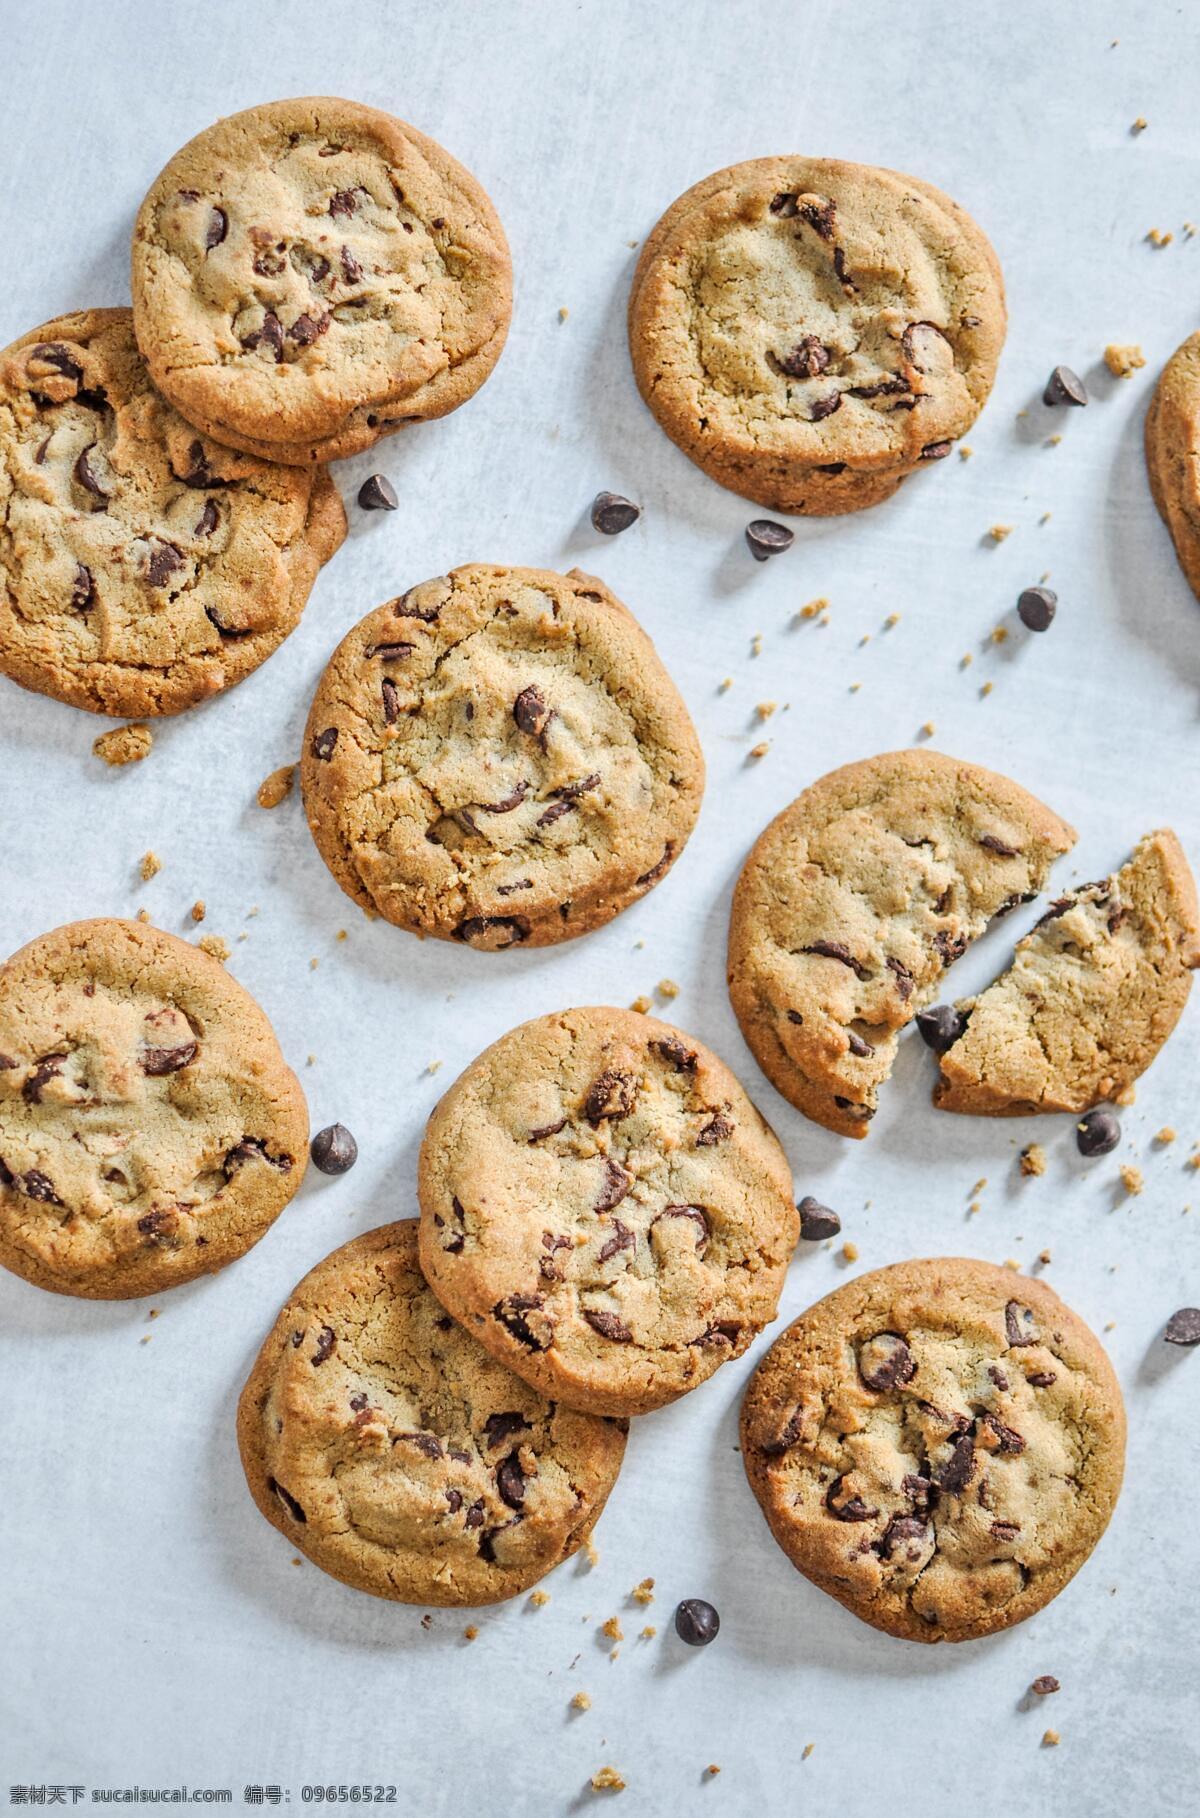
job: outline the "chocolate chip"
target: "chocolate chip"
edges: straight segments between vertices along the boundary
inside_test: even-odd
[[[282,360],[284,341],[284,333],[281,322],[273,311],[267,310],[264,315],[262,323],[259,329],[242,338],[241,345],[246,351],[253,351],[260,345],[265,345],[273,352],[277,365]]]
[[[89,458],[96,444],[92,443],[82,450],[75,461],[73,470],[75,479],[86,490],[99,500],[106,501],[111,496],[98,479],[92,469]]]
[[[907,1549],[909,1560],[914,1562],[929,1540],[929,1524],[918,1516],[901,1515],[891,1518],[881,1539],[877,1544],[877,1551],[884,1560],[891,1559],[898,1549]]]
[[[482,1526],[485,1518],[484,1500],[480,1499],[469,1507],[464,1519],[467,1530],[478,1528]]]
[[[385,724],[391,725],[396,723],[400,714],[400,695],[396,684],[389,678],[385,677],[381,684],[381,695]]]
[[[685,1204],[669,1204],[651,1222],[651,1228],[662,1220],[668,1218],[690,1220],[695,1228],[695,1240],[696,1254],[702,1258],[705,1253],[709,1239],[709,1219],[701,1207]]]
[[[594,1127],[606,1119],[621,1119],[633,1112],[637,1099],[637,1083],[630,1073],[609,1069],[600,1074],[589,1088],[584,1104],[584,1114]]]
[[[1024,589],[1019,596],[1017,606],[1019,618],[1029,630],[1039,633],[1046,631],[1055,617],[1057,596],[1053,590],[1039,585]]]
[[[811,408],[809,420],[813,422],[821,421],[836,413],[841,407],[842,400],[841,393],[835,390],[815,400]]]
[[[223,242],[228,232],[228,216],[222,208],[214,206],[211,211],[205,234],[205,250],[211,250]]]
[[[1082,407],[1088,404],[1088,393],[1082,380],[1070,368],[1061,365],[1054,367],[1043,393],[1043,403],[1049,406],[1068,405]]]
[[[875,1051],[873,1046],[852,1029],[847,1031],[847,1039],[850,1052],[857,1057],[864,1058],[874,1055]]]
[[[357,1143],[350,1131],[339,1122],[318,1131],[312,1140],[310,1151],[313,1163],[321,1172],[331,1176],[337,1176],[346,1173],[355,1164],[358,1154]]]
[[[758,519],[750,522],[745,529],[745,540],[754,559],[762,563],[772,556],[787,550],[794,541],[794,532],[786,526],[768,519]]]
[[[797,193],[781,192],[775,196],[769,205],[770,213],[783,218],[790,218],[797,215]]]
[[[1042,1388],[1051,1386],[1057,1379],[1057,1373],[1053,1371],[1030,1372],[1026,1379],[1031,1386]]]
[[[173,544],[164,542],[157,545],[150,556],[146,569],[146,580],[149,585],[156,588],[164,587],[172,576],[184,563],[182,552]]]
[[[925,1044],[937,1054],[944,1054],[961,1037],[967,1025],[968,1017],[951,1004],[939,1004],[917,1014],[916,1025]]]
[[[22,1087],[22,1098],[29,1104],[41,1103],[42,1090],[49,1080],[59,1075],[67,1058],[66,1053],[59,1052],[46,1056],[36,1064],[34,1072],[27,1078]]]
[[[686,1645],[698,1647],[706,1646],[716,1639],[720,1626],[720,1617],[715,1607],[707,1601],[699,1598],[689,1598],[681,1601],[675,1611],[674,1624],[677,1635]]]
[[[908,389],[907,381],[900,376],[894,376],[865,385],[849,388],[849,395],[857,399],[869,400],[877,397],[905,393]]]
[[[153,1208],[150,1212],[137,1219],[137,1230],[154,1243],[165,1243],[174,1233],[177,1227],[178,1221],[175,1211],[165,1208]]]
[[[956,1440],[946,1461],[933,1468],[932,1477],[939,1489],[951,1494],[961,1494],[972,1478],[975,1468],[974,1442],[969,1433]]]
[[[676,1035],[652,1040],[649,1044],[651,1051],[656,1052],[679,1073],[693,1073],[696,1069],[698,1057],[696,1051],[689,1049]]]
[[[197,1042],[193,1041],[172,1047],[146,1047],[141,1054],[140,1065],[144,1074],[151,1077],[164,1076],[186,1068],[194,1059],[198,1050]]]
[[[994,1413],[986,1412],[982,1417],[982,1421],[990,1430],[998,1442],[998,1450],[1003,1453],[1018,1454],[1025,1450],[1026,1443],[1023,1437],[1014,1429],[1002,1422]]]
[[[326,332],[329,326],[330,318],[326,313],[317,318],[305,313],[298,316],[287,331],[289,337],[299,346],[310,346],[322,335]]]
[[[329,762],[337,745],[339,733],[337,727],[330,727],[315,735],[311,742],[311,752],[315,759]]]
[[[32,356],[66,377],[77,382],[83,378],[83,370],[69,352],[67,348],[60,343],[38,345],[32,351]]]
[[[943,440],[929,443],[922,447],[919,458],[923,460],[939,460],[948,456],[953,448],[953,440]]]
[[[518,1411],[496,1412],[488,1417],[484,1424],[485,1441],[488,1449],[495,1449],[518,1432],[530,1429],[530,1423]]]
[[[779,1456],[785,1453],[798,1442],[803,1430],[804,1417],[802,1409],[796,1408],[780,1427],[774,1437],[761,1443],[760,1449],[766,1456]]]
[[[440,1460],[443,1455],[441,1444],[434,1433],[424,1431],[413,1431],[397,1434],[395,1439],[411,1444],[426,1457],[432,1460]]]
[[[1017,856],[1020,848],[1012,847],[995,834],[987,833],[979,836],[978,844],[982,847],[1000,856],[1009,857]]]
[[[462,1493],[457,1488],[448,1487],[443,1492],[451,1513],[456,1513],[461,1509],[464,1499]]]
[[[306,1515],[304,1510],[295,1498],[280,1484],[272,1477],[268,1477],[267,1482],[268,1489],[278,1498],[291,1517],[297,1522],[302,1524],[306,1522]]]
[[[546,1350],[551,1342],[550,1334],[540,1329],[536,1333],[529,1324],[528,1315],[532,1312],[540,1312],[544,1306],[544,1296],[516,1294],[508,1297],[493,1308],[493,1314],[513,1336],[531,1349]],[[539,1321],[539,1328],[550,1325],[548,1320]]]
[[[235,1172],[250,1161],[257,1160],[274,1167],[281,1172],[288,1172],[293,1164],[293,1158],[285,1152],[273,1157],[268,1151],[264,1139],[245,1136],[227,1152],[223,1164],[223,1171],[226,1179],[231,1180]]]
[[[342,246],[340,254],[340,260],[343,277],[346,283],[352,285],[359,283],[363,275],[363,270],[361,264],[348,246]]]
[[[1002,1542],[1008,1543],[1016,1539],[1020,1532],[1020,1524],[1010,1521],[998,1520],[991,1523],[989,1531],[992,1537]]]
[[[526,1481],[524,1473],[521,1468],[518,1455],[514,1452],[503,1460],[497,1470],[497,1490],[502,1501],[513,1510],[523,1509]]]
[[[333,1329],[326,1325],[322,1327],[318,1334],[316,1346],[311,1359],[313,1367],[321,1365],[332,1355],[336,1342],[336,1337]]]
[[[599,1214],[613,1210],[627,1195],[633,1182],[633,1176],[616,1160],[609,1158],[605,1161],[604,1178],[599,1195],[592,1209]]]
[[[1022,1306],[1015,1300],[1008,1300],[1005,1309],[1005,1328],[1007,1344],[1011,1347],[1021,1347],[1039,1342],[1040,1334],[1036,1326],[1032,1310]]]
[[[865,981],[870,978],[869,969],[855,958],[844,943],[821,940],[800,949],[801,952],[815,955],[835,960],[853,970],[860,980]]]
[[[590,514],[593,527],[600,533],[610,536],[618,535],[632,526],[641,515],[641,507],[625,497],[608,491],[600,491],[593,501]]]
[[[938,1488],[929,1478],[919,1474],[905,1474],[902,1480],[902,1488],[916,1512],[920,1514],[928,1514],[938,1500]]]
[[[797,212],[823,239],[831,240],[834,230],[836,208],[832,199],[816,198],[804,202],[799,205]]]
[[[856,1495],[842,1498],[842,1486],[845,1478],[839,1475],[830,1485],[824,1500],[828,1512],[837,1520],[848,1523],[858,1523],[876,1517],[880,1511],[868,1507],[861,1497]]]
[[[1106,1154],[1116,1148],[1121,1138],[1121,1125],[1116,1113],[1107,1105],[1099,1105],[1086,1112],[1076,1125],[1076,1141],[1080,1154],[1090,1158]]]
[[[1060,1683],[1054,1675],[1041,1675],[1032,1682],[1030,1690],[1036,1695],[1041,1697],[1053,1694],[1060,1690]]]
[[[916,1373],[917,1366],[906,1341],[898,1335],[890,1332],[882,1332],[867,1340],[860,1349],[858,1356],[858,1368],[863,1381],[869,1388],[884,1394],[910,1381]]]
[[[368,1408],[368,1397],[366,1392],[360,1391],[349,1395],[349,1405],[352,1411],[361,1412]],[[293,1334],[294,1340],[297,1335]]]
[[[513,716],[516,724],[520,730],[531,735],[538,736],[542,733],[550,716],[545,697],[536,685],[530,684],[519,693],[513,705]]]
[[[840,1216],[830,1208],[820,1203],[813,1196],[805,1196],[799,1202],[797,1208],[800,1218],[800,1237],[807,1241],[820,1241],[837,1235],[841,1229]]]
[[[647,886],[656,882],[668,869],[673,859],[675,848],[675,842],[668,840],[665,845],[662,857],[657,863],[646,872],[637,877],[635,881],[637,886]]]
[[[1193,1346],[1200,1342],[1200,1308],[1184,1307],[1176,1311],[1168,1320],[1164,1333],[1164,1341],[1179,1346]]]
[[[816,335],[805,335],[786,355],[775,356],[777,364],[783,373],[790,377],[810,379],[819,376],[830,364],[830,352]]]
[[[613,1219],[613,1234],[606,1239],[598,1254],[598,1262],[602,1264],[626,1249],[636,1250],[636,1238],[632,1230],[619,1219]]]
[[[211,500],[206,500],[201,515],[194,528],[193,535],[197,537],[211,535],[219,523],[219,513],[216,504]]]
[[[897,991],[902,1001],[907,1002],[912,993],[914,982],[913,976],[906,966],[896,958],[890,957],[886,961],[886,967],[895,975]]]
[[[721,1113],[716,1113],[698,1133],[696,1139],[697,1146],[713,1146],[733,1134],[735,1125]]]
[[[968,944],[967,938],[962,935],[956,935],[947,930],[940,930],[935,934],[933,944],[943,966],[947,967],[963,955]],[[949,896],[949,888],[945,895]]]
[[[452,938],[468,944],[478,941],[488,941],[491,951],[510,947],[528,938],[531,927],[526,917],[518,916],[477,916],[467,918],[454,929]]]
[[[398,509],[398,496],[391,482],[385,475],[377,473],[370,476],[361,486],[358,493],[358,502],[361,508],[368,511],[384,510],[391,511]]]
[[[619,1343],[632,1343],[632,1333],[624,1321],[615,1313],[602,1309],[581,1308],[582,1315],[587,1322],[599,1335],[612,1342]]]
[[[546,1137],[558,1134],[566,1125],[568,1121],[565,1116],[556,1122],[532,1130],[527,1139],[530,1144]]]
[[[12,1177],[12,1181],[26,1197],[35,1201],[61,1207],[63,1203],[49,1178],[40,1170],[32,1169],[19,1176]]]
[[[334,192],[329,203],[328,212],[330,216],[334,218],[351,216],[355,213],[357,205],[357,192],[353,188]]]
[[[990,1365],[987,1371],[988,1377],[999,1390],[1006,1391],[1009,1387],[1009,1379],[998,1366]]]

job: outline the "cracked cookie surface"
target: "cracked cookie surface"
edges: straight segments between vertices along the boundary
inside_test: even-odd
[[[669,436],[704,470],[726,487],[772,509],[821,515],[857,510],[888,497],[907,474],[945,456],[978,415],[991,388],[1006,326],[1003,281],[991,244],[963,209],[929,184],[894,172],[840,161],[786,157],[755,160],[718,171],[678,198],[648,237],[633,278],[628,330],[635,372],[643,398]]]
[[[474,178],[439,145],[403,121],[371,108],[331,97],[268,103],[219,121],[186,144],[163,169],[140,207],[133,242],[133,303],[137,336],[157,386],[189,419],[235,447],[295,465],[353,454],[407,423],[446,414],[468,399],[488,377],[502,349],[511,313],[511,266],[503,230],[489,199]]]
[[[190,945],[141,923],[101,919],[70,924],[35,939],[0,967],[0,1264],[42,1288],[87,1298],[120,1299],[160,1292],[232,1262],[259,1240],[297,1190],[306,1167],[307,1113],[304,1097],[259,1006],[216,962]]]
[[[1192,590],[1200,598],[1200,331],[1190,336],[1169,359],[1159,379],[1145,422],[1145,455],[1151,491],[1157,508],[1170,532],[1178,560]]]
[[[863,1620],[899,1638],[927,1642],[970,1639],[1004,1629],[1036,1612],[1060,1591],[1089,1556],[1109,1521],[1122,1479],[1126,1420],[1113,1367],[1095,1336],[1045,1283],[968,1258],[908,1261],[861,1276],[814,1305],[777,1340],[752,1376],[740,1415],[743,1458],[750,1483],[779,1545],[799,1571]]]
[[[1116,1098],[1150,1065],[1174,1029],[1191,989],[1191,971],[1200,965],[1200,921],[1194,880],[1176,835],[1164,829],[1143,838],[1128,863],[1113,876],[1060,897],[1017,946],[1011,968],[982,993],[957,1005],[966,1017],[966,1030],[942,1056],[933,1102],[942,1110],[997,1115],[1085,1111],[1099,1100]]]
[[[815,1121],[845,1136],[864,1137],[877,1105],[877,1089],[892,1071],[899,1033],[938,993],[945,970],[993,920],[1040,892],[1052,862],[1074,845],[1075,831],[1020,786],[996,773],[923,749],[886,754],[841,768],[823,777],[772,821],[754,845],[735,888],[728,949],[729,991],[743,1034],[764,1072],[786,1099]]]
[[[260,1353],[238,1404],[238,1439],[249,1487],[264,1517],[323,1570],[362,1591],[403,1602],[466,1606],[491,1603],[520,1594],[576,1551],[590,1533],[616,1480],[626,1444],[626,1424],[558,1407],[504,1368],[444,1311],[420,1273],[415,1219],[369,1231],[327,1256],[292,1291]]]
[[[429,1120],[419,1163],[422,1266],[438,1297],[491,1352],[547,1395],[594,1413],[633,1415],[663,1405],[706,1380],[723,1362],[740,1355],[775,1314],[784,1276],[799,1233],[789,1165],[775,1137],[729,1070],[695,1039],[651,1017],[611,1008],[586,1008],[536,1019],[509,1032],[480,1056],[448,1091]]]
[[[134,339],[129,309],[97,309],[56,318],[0,352],[0,672],[24,686],[75,706],[119,717],[175,713],[243,679],[270,655],[298,623],[317,574],[345,538],[346,518],[337,491],[323,466],[303,473],[232,452],[199,433],[155,392]]]
[[[362,906],[407,929],[489,950],[562,941],[600,926],[658,883],[683,849],[698,814],[704,779],[703,755],[686,709],[642,628],[601,582],[590,576],[479,564],[422,584],[367,616],[339,645],[316,691],[305,734],[301,776],[306,813],[318,848],[343,890]]]

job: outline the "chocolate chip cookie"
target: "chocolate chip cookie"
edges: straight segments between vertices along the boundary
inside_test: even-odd
[[[364,908],[402,927],[488,950],[560,942],[600,926],[658,883],[682,851],[699,811],[704,779],[703,755],[686,709],[642,628],[601,582],[588,575],[478,564],[421,585],[370,613],[339,645],[317,689],[305,735],[301,775],[306,812],[318,848],[343,890]]]
[[[957,1005],[966,1028],[944,1053],[933,1102],[943,1110],[998,1115],[1084,1111],[1098,1101],[1119,1096],[1151,1063],[1176,1026],[1191,988],[1191,971],[1200,965],[1200,917],[1194,880],[1176,835],[1166,829],[1147,835],[1117,874],[1059,897],[1032,931],[1017,943],[1012,967],[982,993]]]
[[[1145,423],[1145,455],[1151,491],[1159,512],[1170,531],[1179,563],[1194,593],[1200,597],[1200,331],[1190,336],[1174,353],[1161,374]]]
[[[1074,831],[1023,788],[999,775],[923,748],[873,757],[832,772],[809,788],[765,829],[751,852],[735,889],[728,952],[730,994],[745,1039],[771,1082],[804,1115],[843,1135],[862,1138],[877,1107],[877,1089],[892,1071],[899,1033],[938,992],[946,969],[992,920],[1039,893],[1052,862],[1074,844]]]
[[[427,1125],[419,1166],[422,1267],[440,1300],[491,1353],[552,1399],[596,1414],[634,1415],[663,1405],[705,1381],[722,1363],[743,1353],[775,1311],[798,1228],[787,1161],[775,1137],[728,1069],[696,1040],[646,1015],[609,1008],[588,1008],[542,1017],[513,1030],[485,1051],[446,1093]]]
[[[261,1513],[296,1547],[331,1576],[371,1594],[408,1603],[478,1606],[518,1595],[577,1550],[591,1531],[617,1478],[626,1443],[626,1423],[580,1414],[548,1401],[493,1359],[440,1305],[420,1274],[415,1219],[367,1232],[326,1257],[294,1289],[264,1344],[239,1401],[238,1438],[247,1481]]]
[[[976,418],[990,392],[1005,331],[1004,285],[994,251],[967,212],[932,186],[894,172],[840,161],[783,157],[754,160],[717,172],[678,198],[649,235],[636,268],[629,306],[629,335],[635,373],[643,397],[665,431],[706,473],[730,489],[774,510],[824,515],[862,509],[890,496],[910,472],[943,458]]]
[[[302,473],[231,452],[193,429],[154,390],[134,339],[129,309],[96,309],[57,318],[24,336],[0,355],[0,674],[68,704],[119,717],[173,714],[241,680],[269,656],[297,625],[319,569],[341,545],[347,526],[340,498],[323,466]]]
[[[741,1442],[747,1476],[777,1541],[797,1569],[867,1623],[899,1638],[925,1642],[969,1640],[1009,1627],[1038,1611],[1062,1590],[1099,1541],[1117,1500],[1123,1472],[1125,1416],[1116,1376],[1098,1340],[1045,1283],[976,1260],[914,1260],[863,1275],[809,1308],[775,1343],[752,1376],[742,1407]]]
[[[155,181],[138,212],[133,245],[133,296],[136,333],[157,387],[190,420],[233,447],[295,465],[357,453],[407,423],[444,415],[466,401],[487,378],[501,353],[511,313],[511,264],[501,224],[480,185],[448,152],[411,126],[378,110],[335,98],[307,98],[261,105],[216,123],[179,150]]]
[[[163,1291],[232,1262],[258,1241],[294,1194],[303,1176],[307,1131],[306,1102],[261,1009],[215,960],[183,941],[137,922],[101,919],[70,924],[32,941],[0,968],[0,1264],[42,1288],[87,1298],[122,1299]]]

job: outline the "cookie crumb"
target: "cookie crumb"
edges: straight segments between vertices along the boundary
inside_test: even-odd
[[[1012,533],[1013,525],[995,524],[989,528],[988,534],[994,542],[999,543],[1006,539]]]
[[[648,1012],[651,1008],[652,1000],[643,993],[633,1000],[630,1006],[632,1011],[643,1014]]]
[[[676,982],[668,978],[661,979],[656,988],[659,995],[668,999],[675,999],[679,994],[680,988]]]
[[[717,692],[721,694],[725,693],[732,687],[733,683],[732,677],[727,676],[719,683]]]
[[[289,764],[276,769],[259,786],[256,799],[260,807],[267,809],[273,809],[282,803],[291,793],[294,783],[296,764]]]
[[[440,1069],[444,1063],[440,1058],[429,1062],[425,1070],[428,1075],[435,1075]]]
[[[793,623],[810,620],[825,612],[829,609],[829,600],[823,595],[808,602],[797,611]]]
[[[856,1262],[859,1258],[859,1252],[857,1247],[852,1241],[846,1241],[842,1247],[842,1256],[847,1263],[851,1263]]]
[[[756,760],[764,757],[770,749],[769,741],[764,741],[757,744],[749,750],[749,757]]]
[[[342,943],[348,940],[348,931],[344,928],[337,930],[335,938],[338,943]]]
[[[612,1616],[602,1626],[602,1634],[614,1642],[621,1642],[624,1638],[618,1616]]]
[[[1182,225],[1182,231],[1186,240],[1196,236],[1197,229],[1195,224],[1189,221],[1185,221]]]
[[[969,651],[964,654],[960,660],[960,668],[966,668],[972,665],[974,658],[972,652]]]
[[[479,1631],[477,1626],[472,1624],[464,1628],[463,1634],[465,1641],[472,1642],[478,1637]]]
[[[986,698],[993,690],[994,684],[990,681],[983,683],[979,691],[981,698]]]
[[[1013,1272],[1020,1273],[1020,1262],[1010,1257],[1004,1260],[1002,1267]]]
[[[1039,1177],[1046,1173],[1047,1160],[1044,1148],[1039,1143],[1031,1143],[1020,1152],[1019,1165],[1021,1174],[1026,1177]]]
[[[1110,372],[1117,377],[1129,377],[1136,370],[1145,366],[1145,358],[1139,344],[1109,344],[1104,350],[1104,361]]]
[[[1148,122],[1144,117],[1139,115],[1132,124],[1130,131],[1132,135],[1138,135],[1146,130]],[[1119,41],[1113,41],[1114,46]]]
[[[1155,1143],[1162,1146],[1166,1146],[1174,1142],[1178,1136],[1176,1130],[1170,1126],[1163,1126],[1156,1134],[1154,1138]]]
[[[778,703],[774,701],[768,701],[757,704],[755,711],[759,719],[764,721],[769,720],[777,710]]]
[[[988,1177],[980,1177],[975,1183],[970,1191],[970,1196],[975,1196],[982,1192],[988,1184]]]
[[[1127,1193],[1135,1196],[1143,1192],[1144,1178],[1141,1171],[1135,1164],[1124,1164],[1120,1169],[1120,1179]]]
[[[530,1605],[536,1608],[544,1607],[550,1600],[550,1594],[540,1589],[536,1589],[531,1594],[529,1598]]]
[[[648,1641],[654,1639],[658,1632],[656,1626],[652,1625],[646,1625],[639,1633],[639,1638]]]
[[[149,910],[142,908],[137,911],[136,919],[139,923],[149,925],[151,921]],[[1200,1158],[1197,1158],[1197,1165],[1200,1165]]]
[[[992,631],[990,635],[992,642],[998,645],[1007,641],[1009,634],[1007,627],[1003,625],[998,625]]]
[[[584,1544],[584,1552],[590,1567],[594,1567],[599,1564],[600,1554],[590,1535]]]
[[[816,1744],[809,1742],[804,1747],[801,1753],[801,1759],[806,1760],[810,1757]]]
[[[221,936],[210,934],[201,937],[196,944],[200,949],[211,957],[223,964],[227,962],[231,954],[231,950],[227,942]]]
[[[1157,248],[1164,248],[1172,242],[1174,236],[1169,232],[1164,233],[1156,227],[1149,230],[1145,237],[1147,241]]]
[[[600,1768],[591,1778],[590,1784],[593,1790],[598,1791],[610,1790],[618,1792],[626,1789],[626,1783],[615,1768],[606,1765]]]
[[[1037,1262],[1043,1266],[1049,1266],[1052,1261],[1052,1256],[1049,1249],[1044,1249],[1038,1253]]]
[[[580,1690],[574,1694],[570,1702],[572,1708],[582,1712],[589,1710],[592,1702],[589,1695],[584,1691]]]
[[[704,1772],[710,1777],[715,1777],[720,1774],[721,1770],[719,1765],[714,1763],[709,1763]]]
[[[143,760],[153,747],[153,736],[146,723],[134,723],[125,726],[113,728],[97,737],[92,744],[92,752],[112,768]]]
[[[569,316],[569,308],[566,306],[560,306],[558,310],[558,318],[560,322],[565,322]]]
[[[965,461],[971,458],[974,451],[969,445],[960,445],[958,452],[961,459]]]
[[[204,921],[206,914],[206,905],[204,899],[197,899],[192,905],[190,913],[192,921],[197,924]]]
[[[1042,1747],[1057,1747],[1060,1741],[1060,1735],[1056,1730],[1048,1729],[1044,1733],[1042,1739]]]
[[[149,882],[161,869],[161,859],[150,849],[142,857],[139,868],[142,880]]]
[[[762,634],[758,633],[753,636],[750,643],[750,653],[752,657],[757,657],[761,654],[762,648]]]
[[[935,723],[931,721],[925,721],[918,730],[922,737],[929,738],[934,736],[936,729]]]
[[[631,1594],[632,1599],[641,1604],[648,1605],[654,1601],[654,1590],[655,1580],[651,1578],[644,1578],[634,1589]]]

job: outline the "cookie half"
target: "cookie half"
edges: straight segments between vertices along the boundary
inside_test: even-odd
[[[1117,1378],[1097,1338],[1045,1283],[967,1258],[908,1261],[861,1276],[812,1306],[776,1341],[751,1378],[740,1415],[742,1454],[749,1481],[778,1543],[798,1570],[862,1620],[899,1638],[925,1642],[969,1640],[1009,1627],[1045,1606],[1084,1564],[1106,1527],[1121,1488],[1126,1422]]]
[[[776,1312],[784,1275],[799,1233],[789,1166],[777,1140],[728,1069],[699,1042],[652,1018],[611,1008],[587,1008],[540,1018],[514,1029],[485,1051],[450,1088],[429,1120],[419,1165],[422,1267],[440,1300],[492,1354],[554,1400],[598,1414],[634,1415],[663,1405],[705,1381],[721,1364],[741,1354]]]
[[[975,420],[991,389],[1005,330],[1004,289],[998,261],[986,237],[962,208],[930,185],[894,172],[840,161],[785,157],[750,161],[716,172],[678,198],[648,237],[636,269],[629,306],[629,337],[635,373],[643,398],[669,436],[710,476],[737,493],[776,510],[824,515],[857,510],[887,498],[910,472],[944,457]]]
[[[410,930],[489,950],[562,941],[606,923],[660,880],[684,848],[698,814],[704,781],[704,758],[685,706],[641,626],[601,582],[588,575],[478,564],[418,586],[366,616],[339,645],[317,689],[306,728],[301,775],[306,812],[318,848],[343,890],[365,909]]]
[[[1151,491],[1158,510],[1170,532],[1177,558],[1192,590],[1200,597],[1200,331],[1190,336],[1169,359],[1159,379],[1145,422],[1145,455]]]
[[[357,453],[409,422],[445,415],[467,400],[488,377],[503,347],[511,312],[511,265],[503,231],[490,200],[470,173],[433,140],[388,113],[336,98],[301,98],[257,106],[212,125],[184,146],[161,172],[141,205],[134,231],[132,285],[137,336],[157,386],[186,417],[229,445],[295,465]]]
[[[898,1034],[936,995],[946,969],[993,920],[1040,892],[1052,862],[1072,847],[1076,833],[1044,804],[1003,776],[922,748],[883,755],[846,766],[823,777],[771,822],[753,847],[734,892],[728,954],[730,996],[745,1039],[770,1081],[804,1115],[845,1136],[864,1137],[895,1058]]]
[[[0,1264],[43,1289],[89,1298],[120,1299],[160,1292],[227,1265],[257,1243],[294,1194],[304,1174],[308,1126],[305,1100],[261,1008],[214,960],[183,941],[136,922],[100,919],[66,925],[31,942],[0,967]]]
[[[493,1603],[522,1593],[579,1548],[591,1531],[617,1478],[626,1443],[626,1423],[597,1418],[555,1405],[510,1373],[445,1313],[419,1273],[415,1219],[368,1232],[333,1252],[307,1274],[288,1299],[260,1353],[238,1404],[238,1439],[247,1481],[260,1512],[296,1547],[331,1576],[370,1594],[409,1603],[464,1606]]]
[[[302,473],[229,451],[185,422],[155,391],[137,346],[128,309],[96,309],[60,317],[25,335],[0,354],[0,491],[5,531],[0,541],[0,672],[28,688],[93,712],[136,717],[176,713],[241,680],[266,659],[298,624],[316,575],[344,540],[347,524],[340,499],[325,467]]]
[[[1165,829],[1146,836],[1117,874],[1058,898],[1034,929],[1017,944],[1012,967],[978,996],[957,1005],[967,1019],[964,1033],[943,1055],[933,1102],[942,1110],[997,1115],[1084,1111],[1100,1100],[1116,1098],[1147,1069],[1173,1031],[1192,987],[1191,971],[1200,965],[1200,917],[1194,880],[1177,836]]]

